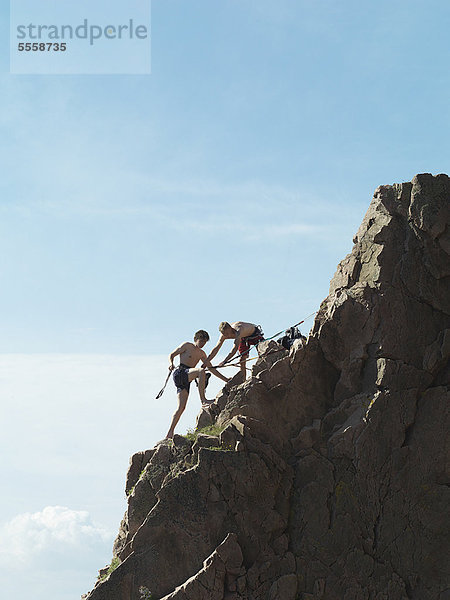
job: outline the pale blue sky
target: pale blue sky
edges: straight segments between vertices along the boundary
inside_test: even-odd
[[[351,248],[353,238],[377,185],[410,180],[417,172],[448,173],[450,158],[449,45],[450,7],[447,1],[388,0],[296,0],[154,0],[152,7],[152,74],[148,76],[10,76],[8,2],[0,0],[1,51],[0,56],[0,349],[0,387],[4,427],[20,433],[4,437],[2,452],[12,492],[0,502],[0,512],[7,522],[28,512],[45,528],[48,506],[66,506],[70,520],[86,510],[96,524],[105,557],[98,551],[98,569],[110,558],[110,544],[101,527],[115,534],[124,506],[121,491],[129,454],[154,444],[164,433],[176,398],[170,387],[160,405],[151,400],[165,378],[164,356],[199,328],[208,329],[214,342],[219,321],[243,319],[261,323],[268,336],[318,309],[337,264]],[[199,400],[194,393],[181,431],[192,424]],[[33,419],[25,419],[35,388],[40,413]],[[64,599],[59,588],[40,597],[34,586],[33,600]],[[87,588],[77,589],[78,574],[66,597],[77,597]],[[124,410],[128,415],[126,436],[118,434]],[[107,464],[101,484],[94,478],[100,464]],[[69,482],[63,465],[79,465]],[[46,581],[57,581],[59,564],[55,564]],[[67,378],[72,366],[79,375],[76,385]],[[89,440],[84,452],[75,442],[80,438]],[[29,518],[21,518],[21,530],[28,528]],[[29,455],[42,456],[39,468]],[[55,455],[61,457],[56,468],[50,459]],[[21,600],[30,597],[25,585]],[[100,415],[108,415],[105,428]]]

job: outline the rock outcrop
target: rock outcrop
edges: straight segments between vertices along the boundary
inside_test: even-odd
[[[127,480],[128,508],[113,550],[122,563],[88,595],[89,600],[139,600],[150,597],[156,600],[442,600],[450,598],[449,563],[448,409],[450,374],[450,178],[423,174],[408,183],[378,188],[355,239],[352,252],[340,263],[307,342],[296,342],[289,353],[274,342],[263,343],[261,356],[247,381],[227,384],[212,407],[200,416],[201,425],[214,425],[216,435],[201,435],[190,440],[180,436],[132,458]]]

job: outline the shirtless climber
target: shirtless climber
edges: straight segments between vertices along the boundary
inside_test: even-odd
[[[229,379],[214,369],[202,348],[209,340],[209,336],[207,332],[203,330],[198,330],[194,336],[194,343],[189,342],[185,342],[176,348],[169,356],[169,370],[173,372],[173,379],[177,388],[178,402],[178,407],[173,416],[169,430],[166,437],[173,438],[175,428],[181,416],[185,409],[189,394],[190,383],[195,379],[198,379],[198,386],[200,398],[203,406],[206,406],[212,402],[208,401],[205,396],[205,366],[214,374],[226,383]],[[176,355],[180,355],[180,365],[175,368],[173,362]],[[202,361],[202,367],[195,368],[199,361]]]
[[[234,339],[234,343],[233,348],[227,356],[217,367],[222,367],[238,352],[240,356],[240,365],[242,374],[246,379],[246,362],[251,345],[255,345],[264,339],[264,335],[260,326],[245,322],[239,321],[231,324],[227,322],[223,322],[219,325],[219,329],[221,336],[218,342],[209,355],[208,360],[212,360],[218,353],[223,343],[227,339]]]

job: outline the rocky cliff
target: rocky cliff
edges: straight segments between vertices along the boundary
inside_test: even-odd
[[[225,387],[210,410],[200,415],[200,425],[211,425],[212,434],[187,439],[181,436],[132,457],[127,479],[128,508],[114,547],[117,567],[88,596],[89,600],[313,600],[442,600],[450,598],[449,565],[448,411],[450,372],[450,178],[423,174],[406,183],[378,188],[354,241],[353,251],[340,264],[306,343],[296,342],[289,353],[274,342],[266,342],[248,380],[242,383],[236,378]]]

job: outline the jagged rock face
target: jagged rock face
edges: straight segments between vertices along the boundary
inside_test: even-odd
[[[211,409],[199,416],[201,424],[215,423],[223,428],[220,438],[200,435],[194,443],[176,435],[173,443],[133,456],[127,483],[130,503],[115,545],[115,553],[123,563],[89,594],[89,600],[141,600],[149,589],[154,599],[175,600],[405,600],[443,600],[448,597],[449,507],[447,431],[450,372],[450,179],[444,175],[435,176],[417,175],[411,183],[379,187],[355,239],[354,251],[341,262],[306,344],[296,343],[289,353],[272,342],[263,344],[265,353],[253,368],[252,378],[241,384],[237,378],[226,386]]]

